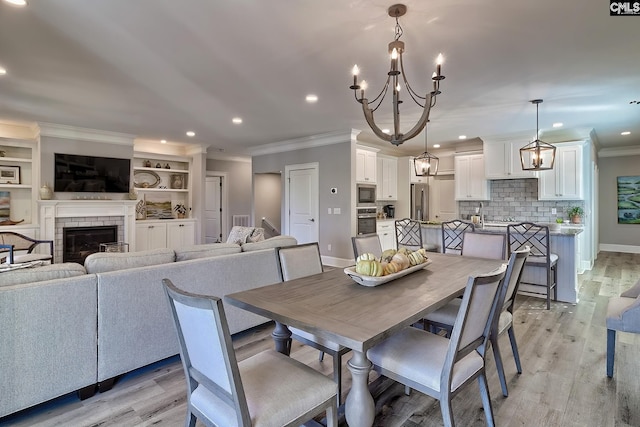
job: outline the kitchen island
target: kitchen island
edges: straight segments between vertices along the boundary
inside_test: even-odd
[[[550,231],[550,251],[558,255],[557,272],[557,299],[561,301],[574,304],[578,302],[578,280],[577,276],[580,257],[579,250],[580,246],[579,241],[583,228],[579,226],[567,225],[562,225],[558,231]],[[441,252],[442,244],[442,230],[441,225],[430,223],[422,223],[423,242],[436,244]],[[522,281],[544,284],[544,269],[526,266],[523,272]],[[483,228],[477,227],[475,232],[507,235],[506,224],[498,226],[487,226]],[[540,297],[545,297],[539,294],[531,294],[527,292],[527,286],[523,285],[519,290],[528,295]]]

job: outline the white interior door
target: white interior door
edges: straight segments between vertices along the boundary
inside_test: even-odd
[[[317,164],[311,164],[309,165],[299,165],[287,166],[285,171],[287,175],[286,214],[288,234],[296,238],[299,243],[304,243],[317,242],[319,239],[319,222],[318,224],[319,211],[318,168]]]
[[[205,220],[204,222],[205,234],[204,243],[215,243],[222,242],[222,190],[222,178],[218,176],[214,176],[205,178],[205,190],[206,194],[205,207]]]

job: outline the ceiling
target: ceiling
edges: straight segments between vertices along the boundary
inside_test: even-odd
[[[395,21],[386,14],[391,1],[366,0],[179,0],[33,0],[23,9],[0,1],[0,64],[8,73],[0,78],[0,120],[44,122],[130,134],[142,139],[204,144],[212,152],[245,155],[257,146],[316,134],[367,128],[360,106],[353,98],[351,68],[356,62],[373,93],[381,88],[388,70],[387,44],[392,40]],[[540,120],[543,140],[554,122],[564,122],[564,134],[590,132],[601,148],[640,146],[640,103],[640,59],[640,16],[610,17],[606,2],[593,0],[540,0],[526,2],[507,0],[407,0],[408,14],[399,19],[404,31],[406,72],[412,87],[422,93],[430,89],[436,54],[444,53],[442,92],[431,114],[429,141],[449,148],[462,134],[483,139],[525,134],[535,136],[536,111],[530,100],[541,97]],[[401,108],[402,129],[407,131],[420,114],[407,98]],[[400,147],[406,154],[417,154],[424,150],[424,136],[419,136]],[[374,115],[381,128],[391,124],[389,101]],[[304,102],[310,92],[320,98],[314,105]],[[240,126],[230,122],[236,115],[244,119]],[[184,135],[189,129],[197,133],[193,139]]]

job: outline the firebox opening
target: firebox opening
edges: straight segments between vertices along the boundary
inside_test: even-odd
[[[117,225],[111,225],[109,226],[73,227],[67,227],[63,228],[63,262],[74,262],[83,264],[87,256],[91,254],[99,251],[99,245],[102,243],[109,243],[117,241]]]

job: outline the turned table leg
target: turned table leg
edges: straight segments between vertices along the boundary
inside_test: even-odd
[[[291,345],[291,332],[286,325],[282,324],[278,322],[275,322],[275,327],[272,333],[272,337],[275,343],[276,351],[277,351],[288,356],[290,355]]]
[[[371,362],[367,359],[364,353],[354,350],[352,358],[348,361],[347,365],[352,377],[352,385],[347,397],[346,402],[345,413],[347,422],[350,427],[372,427],[375,416],[375,406],[373,398],[368,388],[368,376],[372,366]]]

